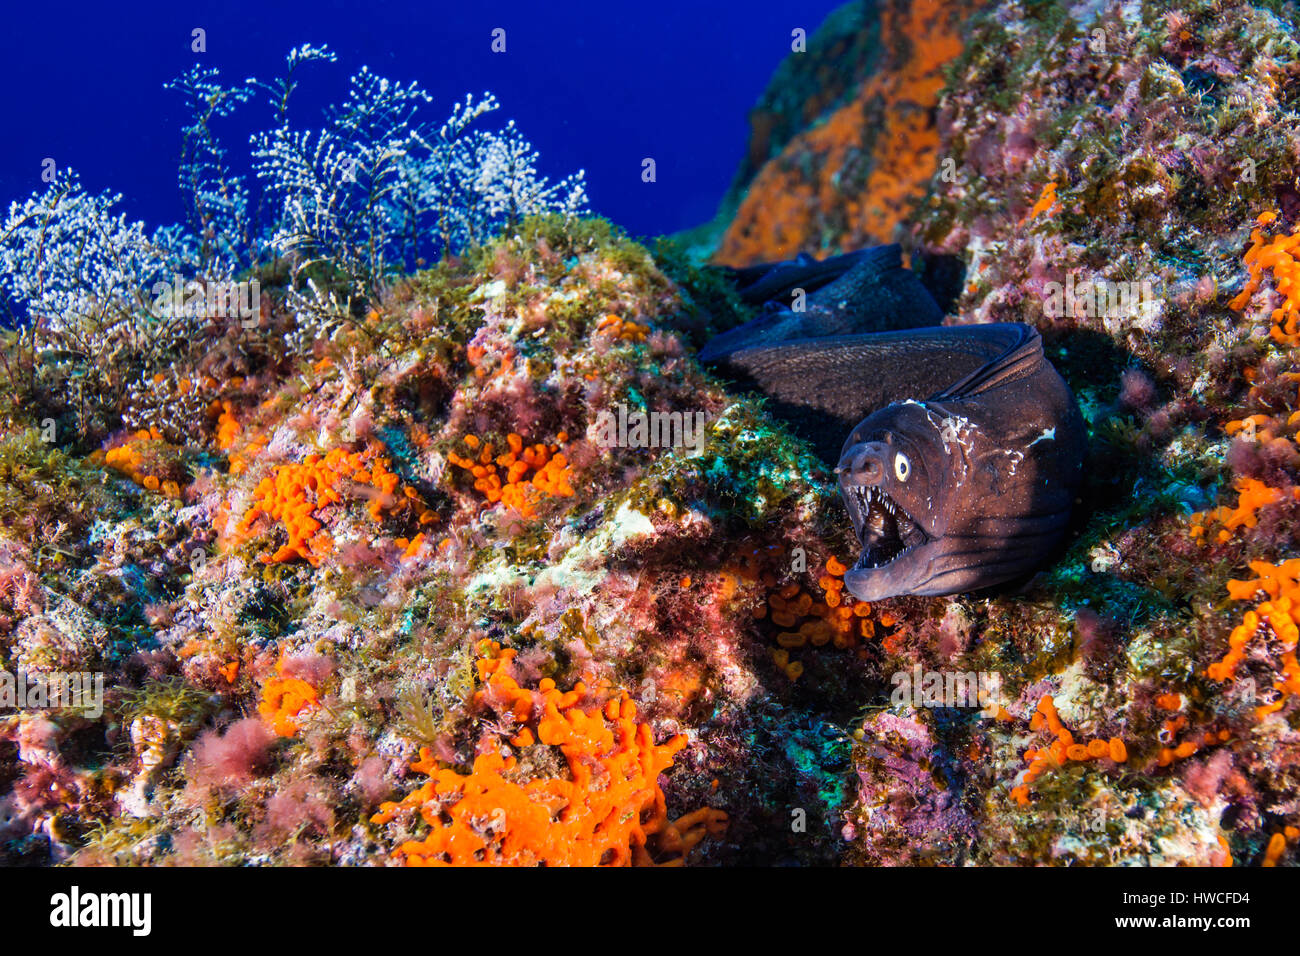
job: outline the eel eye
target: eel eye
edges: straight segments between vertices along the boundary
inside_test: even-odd
[[[894,464],[895,474],[899,481],[906,482],[910,474],[911,467],[909,458],[904,454],[900,452],[895,455]]]

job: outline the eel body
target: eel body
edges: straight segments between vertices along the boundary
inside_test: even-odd
[[[856,598],[869,601],[902,594],[937,595],[976,590],[1025,576],[1050,557],[1062,540],[1079,485],[1086,448],[1085,429],[1072,393],[1046,358],[1038,331],[1024,324],[940,326],[941,310],[914,274],[903,268],[897,245],[839,257],[829,265],[795,261],[736,275],[737,281],[766,285],[783,296],[800,287],[801,270],[813,270],[819,288],[806,296],[806,310],[796,313],[771,303],[760,317],[709,342],[700,357],[769,395],[774,413],[786,418],[830,460],[836,460],[840,493],[862,549],[859,560],[845,575],[845,585]]]

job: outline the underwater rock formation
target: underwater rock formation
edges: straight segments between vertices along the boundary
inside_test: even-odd
[[[748,813],[732,831],[726,809],[791,778],[776,740],[782,707],[764,685],[792,688],[798,660],[772,661],[777,642],[755,641],[755,613],[792,580],[787,552],[798,547],[805,569],[824,561],[834,491],[825,468],[767,421],[754,401],[729,395],[703,374],[671,324],[707,309],[710,323],[741,307],[729,288],[662,251],[682,272],[674,283],[648,254],[603,221],[528,219],[513,236],[401,281],[375,308],[299,354],[287,349],[278,305],[252,329],[231,321],[168,356],[165,392],[200,393],[196,421],[106,432],[91,452],[50,446],[26,410],[12,405],[0,456],[5,491],[4,666],[32,677],[82,669],[107,674],[102,715],[24,709],[0,723],[7,784],[5,856],[10,860],[101,862],[682,862],[689,856],[732,855],[775,809]],[[849,653],[872,618],[847,613],[811,639]],[[247,365],[218,372],[213,354],[237,346]],[[502,816],[472,813],[471,793],[502,808]],[[607,415],[624,418],[606,439]],[[421,791],[416,770],[437,781]],[[571,831],[568,817],[596,830]]]
[[[769,129],[788,129],[790,111],[799,116],[801,129],[753,174],[738,208],[718,242],[714,261],[738,267],[762,261],[792,258],[799,251],[819,256],[897,240],[895,231],[912,221],[938,163],[940,133],[934,117],[939,92],[944,88],[944,68],[962,50],[962,25],[979,4],[970,0],[883,0],[870,13],[860,14],[861,27],[847,54],[839,54],[837,47],[792,54],[782,68],[798,77],[801,59],[812,60],[822,72],[834,72],[840,78],[828,88],[849,90],[847,102],[828,108],[827,98],[817,94],[787,112],[786,122],[766,121],[762,103],[753,118],[751,152],[739,174],[738,183],[747,179],[757,152],[769,147]],[[803,128],[810,115],[819,119]]]
[[[1094,448],[1074,545],[1026,594],[960,605],[974,624],[952,636],[945,622],[916,622],[907,643],[933,669],[998,673],[1002,702],[992,718],[950,721],[951,711],[901,708],[898,716],[927,724],[952,798],[974,817],[976,837],[951,849],[950,862],[1272,864],[1293,855],[1297,804],[1294,630],[1290,616],[1291,568],[1279,563],[1296,545],[1296,454],[1288,417],[1295,406],[1290,239],[1296,230],[1300,53],[1291,14],[1242,3],[1080,7],[995,5],[975,17],[940,104],[941,160],[951,158],[950,176],[939,169],[913,231],[914,248],[963,254],[969,279],[954,310],[956,322],[1020,321],[1036,325],[1083,408]],[[850,820],[882,804],[874,774]],[[878,858],[869,832],[859,824],[853,838],[867,859]],[[940,647],[966,649],[944,664]]]

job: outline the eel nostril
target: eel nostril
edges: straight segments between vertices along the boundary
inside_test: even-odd
[[[878,457],[872,452],[864,450],[854,456],[851,465],[851,469],[854,475],[861,479],[862,483],[877,483],[883,475],[883,467]]]
[[[836,469],[836,474],[848,476],[851,483],[856,485],[877,484],[884,478],[884,461],[878,450],[870,445],[862,445],[848,450],[841,459]]]

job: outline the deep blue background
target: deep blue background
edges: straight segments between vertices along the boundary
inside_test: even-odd
[[[542,154],[542,171],[553,178],[583,167],[593,208],[637,234],[664,234],[711,219],[746,148],[748,112],[789,47],[791,30],[800,26],[811,34],[838,0],[573,0],[567,3],[483,2],[318,0],[314,3],[150,0],[125,4],[5,0],[0,32],[0,208],[41,188],[40,165],[45,156],[78,170],[89,189],[122,192],[129,214],[155,226],[183,219],[176,169],[183,115],[180,96],[161,87],[197,62],[220,68],[225,82],[279,76],[287,50],[302,43],[329,44],[340,61],[305,66],[292,111],[298,127],[318,125],[318,107],[341,98],[349,75],[363,65],[394,80],[417,80],[434,98],[424,118],[437,123],[464,93],[494,92],[503,105],[491,122],[512,118]],[[237,159],[247,157],[246,132],[270,125],[266,106],[256,100],[246,105],[224,139]],[[503,55],[490,52],[490,33],[497,26],[507,29],[508,51]],[[641,183],[641,160],[648,155],[657,159],[658,183]],[[193,27],[207,29],[207,54],[189,52]]]

